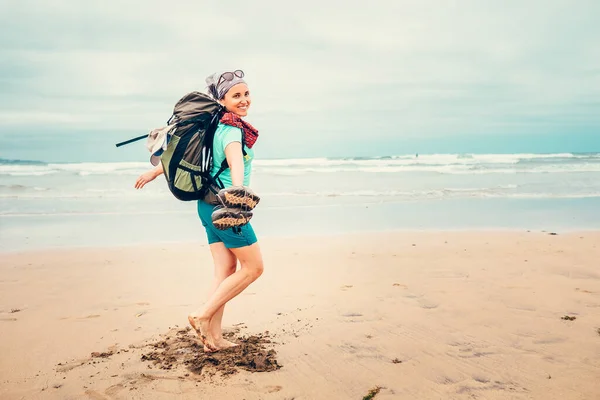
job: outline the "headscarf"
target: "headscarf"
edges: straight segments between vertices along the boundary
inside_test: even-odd
[[[221,79],[221,82],[217,85],[222,74],[226,72],[232,72],[230,71],[222,71],[213,74],[207,77],[205,81],[208,87],[208,91],[211,96],[217,100],[223,99],[226,93],[234,86],[241,83],[246,83],[243,79],[238,77],[234,74],[233,79],[229,81],[230,80]]]

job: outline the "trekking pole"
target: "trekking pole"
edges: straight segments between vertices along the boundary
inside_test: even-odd
[[[134,142],[142,139],[147,137],[149,135],[147,134],[143,135],[141,135],[141,136],[130,139],[116,144],[116,147],[118,147]]]

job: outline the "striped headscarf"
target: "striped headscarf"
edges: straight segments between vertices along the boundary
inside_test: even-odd
[[[226,93],[234,86],[241,83],[246,83],[243,79],[239,77],[232,73],[233,77],[233,80],[220,79],[223,74],[230,71],[222,71],[213,74],[207,77],[205,81],[208,87],[208,91],[211,96],[217,100],[223,99]]]

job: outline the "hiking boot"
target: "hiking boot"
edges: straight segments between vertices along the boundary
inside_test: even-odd
[[[226,207],[239,208],[243,210],[249,211],[255,208],[258,203],[259,203],[260,199],[250,188],[243,186],[233,186],[226,189],[221,189],[217,195]]]
[[[214,225],[217,229],[221,230],[225,230],[234,227],[238,227],[247,224],[252,217],[253,213],[249,211],[242,210],[239,208],[234,208],[226,207],[224,208],[219,208],[213,212],[211,218]]]

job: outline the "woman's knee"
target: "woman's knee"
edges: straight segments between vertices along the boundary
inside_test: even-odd
[[[230,250],[226,248],[222,242],[218,242],[210,245],[211,252],[213,257],[214,265],[214,274],[216,279],[223,280],[235,272],[237,265],[237,259],[234,254]]]
[[[225,265],[221,265],[217,268],[215,268],[215,277],[217,280],[221,280],[221,281],[225,279],[236,271],[237,263],[232,263]]]
[[[252,279],[255,280],[262,275],[263,271],[264,271],[264,267],[262,259],[257,259],[259,260],[246,261],[243,265],[249,274]]]
[[[239,261],[242,267],[249,275],[253,280],[257,279],[258,277],[262,275],[264,267],[262,257],[258,243],[251,244],[252,245],[234,249],[231,249]]]

